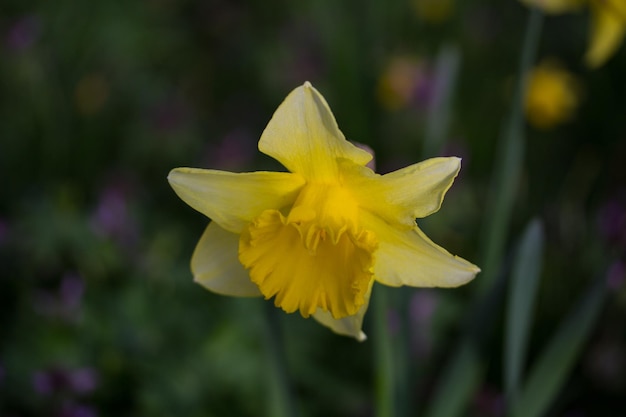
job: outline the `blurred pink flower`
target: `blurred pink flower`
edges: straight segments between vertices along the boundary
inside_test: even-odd
[[[92,407],[80,404],[75,404],[69,403],[71,404],[65,404],[59,413],[57,417],[95,417],[98,415]]]
[[[170,132],[174,131],[180,127],[185,120],[188,110],[187,106],[181,98],[175,95],[167,97],[155,103],[149,112],[149,119],[153,126],[159,131]]]
[[[412,348],[417,355],[421,357],[425,357],[429,355],[432,350],[433,341],[432,340],[432,319],[438,304],[438,300],[434,291],[426,289],[421,289],[414,292],[409,302],[409,322]]]
[[[33,375],[32,382],[34,390],[39,394],[44,395],[50,395],[61,392],[69,392],[81,395],[91,393],[97,388],[98,382],[98,374],[94,369],[86,367],[87,368],[67,369],[54,367],[52,368],[38,371]]]
[[[505,406],[503,394],[493,388],[487,386],[482,388],[476,395],[474,399],[474,406],[478,415],[485,417],[501,417],[505,415]]]
[[[243,127],[239,127],[232,130],[222,137],[222,139],[216,144],[212,144],[207,152],[208,158],[207,165],[214,166],[218,169],[225,169],[229,170],[238,169],[245,169],[251,162],[254,157],[255,146],[254,145],[256,141],[248,130]]]
[[[600,234],[606,241],[610,245],[622,247],[626,246],[626,205],[619,200],[615,198],[607,201],[600,209],[598,215],[598,222],[597,222]]]
[[[387,327],[390,335],[396,335],[400,332],[402,319],[397,309],[389,308],[387,311]]]
[[[112,182],[103,189],[99,197],[98,203],[91,217],[91,224],[93,229],[96,234],[114,241],[118,244],[126,248],[134,246],[138,239],[138,234],[136,222],[130,212],[129,204],[130,196],[133,187],[126,181],[118,180]]]
[[[438,302],[437,298],[434,292],[430,290],[416,290],[411,298],[409,307],[410,311],[410,317],[415,324],[422,326],[430,323],[437,306]]]
[[[77,315],[80,311],[82,298],[84,293],[84,282],[81,276],[75,272],[67,272],[63,275],[57,291],[42,290],[34,295],[33,306],[36,312],[49,317],[58,318],[69,321],[76,319]]]
[[[41,30],[41,26],[39,18],[33,15],[28,15],[16,21],[9,29],[5,37],[5,41],[8,48],[15,51],[21,51],[27,49],[36,42],[40,35]]]
[[[622,288],[626,279],[626,267],[623,262],[618,260],[610,265],[607,273],[606,280],[607,286],[612,290],[618,290]]]

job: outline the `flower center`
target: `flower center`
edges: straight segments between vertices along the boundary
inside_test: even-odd
[[[330,312],[336,319],[356,314],[364,302],[372,281],[374,253],[379,243],[372,232],[359,227],[358,206],[348,191],[338,185],[310,184],[304,187],[287,216],[277,210],[267,210],[250,223],[241,235],[239,247],[239,260],[249,270],[251,279],[267,299],[275,296],[275,304],[287,312],[299,311],[305,318],[316,312],[318,307]]]

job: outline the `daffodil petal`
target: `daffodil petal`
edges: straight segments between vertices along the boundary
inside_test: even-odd
[[[398,222],[412,228],[416,218],[425,217],[439,210],[445,194],[451,186],[460,169],[461,159],[456,157],[440,157],[427,160],[381,176],[366,168],[347,163],[342,164],[344,171],[346,184],[361,207],[383,218],[390,223]]]
[[[403,230],[392,227],[387,223],[371,215],[364,214],[364,220],[367,228],[375,233],[379,241],[379,247],[376,253],[376,262],[374,268],[375,280],[383,284],[396,287],[405,285],[416,287],[456,287],[464,284],[473,279],[480,269],[476,266],[461,258],[453,255],[434,243],[416,226],[411,230]]]
[[[239,261],[238,256],[239,235],[226,231],[215,222],[211,222],[207,227],[197,245],[191,260],[191,268],[195,281],[211,291],[219,294],[244,297],[253,296],[261,296],[258,286],[251,281],[248,272]]]
[[[261,136],[259,143],[259,150],[281,162],[289,171],[300,174],[310,180],[323,180],[336,177],[338,171],[336,158],[343,158],[351,160],[360,165],[366,165],[373,157],[367,152],[358,148],[347,141],[338,127],[334,117],[327,103],[323,97],[310,83],[306,83],[292,91],[278,108]]]
[[[273,172],[232,173],[223,171],[188,168],[178,168],[171,171],[168,177],[169,182],[179,197],[194,209],[202,213],[228,231],[239,234],[247,224],[265,210],[271,208],[278,209],[293,203],[299,190],[304,185],[304,179],[298,174]]]
[[[365,303],[358,311],[355,315],[345,317],[335,320],[330,312],[319,309],[312,316],[321,324],[329,328],[334,332],[340,335],[354,337],[357,341],[362,342],[368,338],[362,330],[362,323],[369,304],[369,294],[367,295]]]
[[[626,33],[626,11],[620,9],[624,6],[618,6],[619,1],[596,4],[592,9],[592,25],[589,45],[585,57],[585,61],[589,67],[596,68],[604,64],[615,52],[621,44]]]

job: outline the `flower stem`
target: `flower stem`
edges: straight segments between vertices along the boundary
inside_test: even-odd
[[[264,332],[268,363],[268,392],[267,415],[271,417],[293,417],[297,416],[290,390],[286,370],[285,357],[285,353],[282,342],[282,334],[278,315],[279,311],[270,303],[264,302],[265,315],[266,319]]]
[[[375,415],[378,417],[396,417],[395,400],[396,388],[394,383],[393,352],[390,330],[388,326],[388,289],[382,286],[377,286],[376,290],[373,294],[374,320],[374,345],[376,361],[376,410]]]

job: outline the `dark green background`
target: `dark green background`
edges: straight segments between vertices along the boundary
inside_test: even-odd
[[[408,1],[237,1],[157,0],[28,1],[4,0],[0,6],[0,389],[0,416],[266,416],[267,345],[264,333],[266,310],[262,301],[214,296],[192,282],[188,259],[208,220],[179,201],[165,179],[170,169],[180,166],[207,167],[240,171],[278,168],[276,163],[256,151],[256,142],[276,107],[291,90],[308,79],[327,99],[346,138],[372,146],[381,172],[421,160],[428,103],[413,102],[394,112],[384,108],[377,97],[377,83],[394,56],[412,56],[430,69],[441,47],[452,44],[460,54],[460,71],[453,97],[447,143],[438,154],[463,156],[463,169],[440,211],[422,224],[432,239],[454,253],[479,264],[479,245],[500,130],[511,106],[511,94],[528,10],[514,1],[458,1],[448,20],[436,25],[419,18]],[[599,70],[589,71],[581,64],[590,23],[587,14],[546,18],[538,57],[556,57],[580,79],[585,94],[573,121],[546,132],[527,129],[524,168],[515,203],[507,254],[529,218],[539,216],[546,229],[546,254],[529,351],[532,359],[594,277],[613,264],[614,277],[624,277],[626,238],[626,46]],[[374,408],[374,355],[372,341],[361,343],[335,335],[312,320],[279,314],[284,352],[294,402],[302,416],[371,416]],[[408,385],[402,388],[418,411],[427,405],[440,372],[456,345],[475,284],[456,290],[391,289],[391,320],[406,334]],[[618,279],[574,371],[551,409],[554,416],[615,416],[624,413],[626,373],[625,289]],[[484,348],[489,370],[467,416],[501,416],[502,308],[490,312],[495,319]],[[407,301],[434,304],[434,311],[424,317],[407,307]],[[373,331],[368,314],[364,329],[371,337]]]

